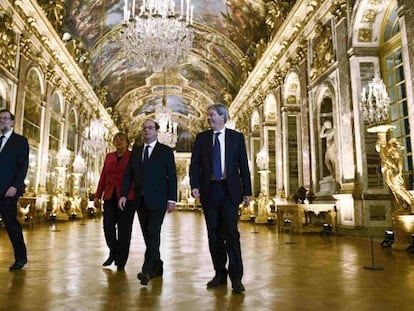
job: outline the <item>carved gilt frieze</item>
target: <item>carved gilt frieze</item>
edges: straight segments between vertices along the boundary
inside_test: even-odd
[[[372,29],[371,29],[362,28],[358,29],[358,41],[361,42],[372,42]]]
[[[13,30],[13,21],[12,17],[0,11],[0,63],[10,72],[14,73],[16,68],[17,43],[16,39],[17,39],[16,33]]]
[[[313,80],[320,76],[324,72],[328,69],[331,64],[335,61],[335,57],[332,39],[332,32],[329,23],[325,24],[325,25],[319,22],[316,27],[315,32],[315,36],[312,42],[312,59],[310,75],[311,79]]]

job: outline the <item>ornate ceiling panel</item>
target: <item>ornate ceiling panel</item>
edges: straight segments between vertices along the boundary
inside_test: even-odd
[[[195,37],[192,51],[187,61],[174,70],[167,73],[165,89],[167,95],[167,105],[173,109],[175,121],[179,123],[179,131],[185,136],[192,136],[205,126],[204,118],[205,106],[212,103],[220,102],[229,104],[236,95],[246,76],[246,70],[251,69],[275,30],[275,25],[279,23],[277,17],[283,16],[295,1],[259,0],[191,0],[194,7],[194,21],[193,29]],[[100,92],[103,103],[112,111],[115,121],[121,129],[138,130],[137,126],[131,127],[131,123],[137,123],[145,116],[153,116],[154,106],[161,101],[164,90],[164,80],[157,75],[147,71],[139,64],[128,63],[121,55],[121,45],[119,41],[119,33],[122,28],[124,0],[66,0],[66,14],[63,30],[84,44],[90,52],[91,74],[91,83],[98,92],[103,89],[107,91]],[[142,4],[142,0],[136,0],[136,8]],[[179,1],[175,1],[177,11],[179,6]],[[245,66],[247,58],[251,66]]]

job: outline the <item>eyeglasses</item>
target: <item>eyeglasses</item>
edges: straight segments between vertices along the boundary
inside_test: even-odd
[[[155,129],[155,126],[144,126],[143,125],[142,130],[151,130]]]

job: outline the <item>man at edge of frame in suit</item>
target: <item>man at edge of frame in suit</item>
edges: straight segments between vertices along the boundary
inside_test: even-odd
[[[0,214],[13,247],[15,259],[14,264],[9,267],[10,271],[18,270],[22,269],[27,262],[27,252],[22,231],[22,227],[17,218],[17,202],[19,197],[23,194],[24,188],[24,181],[27,173],[29,160],[29,147],[27,138],[14,132],[11,127],[14,125],[14,116],[8,109],[2,109],[0,113],[0,168],[1,172],[0,177]]]

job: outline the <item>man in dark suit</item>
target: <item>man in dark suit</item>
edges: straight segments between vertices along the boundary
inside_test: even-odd
[[[0,213],[13,247],[15,258],[15,263],[9,267],[9,271],[20,270],[27,262],[27,253],[21,226],[17,219],[17,200],[22,195],[24,186],[24,180],[27,174],[29,158],[29,147],[27,139],[20,135],[15,133],[12,129],[14,122],[14,116],[7,108],[0,110],[0,164],[1,168],[0,181]]]
[[[163,262],[160,257],[160,234],[162,225],[166,211],[171,212],[175,209],[177,196],[177,182],[176,169],[173,151],[171,148],[157,141],[159,126],[157,122],[151,119],[147,119],[143,124],[142,129],[144,144],[140,145],[134,145],[124,176],[119,203],[119,207],[123,208],[125,204],[128,191],[133,181],[135,187],[138,216],[146,247],[144,262],[141,271],[137,276],[142,285],[147,285],[150,279],[158,276],[162,276],[163,272]]]
[[[227,284],[227,275],[229,275],[234,293],[242,293],[245,289],[242,281],[243,269],[240,244],[240,236],[237,225],[239,204],[243,201],[245,207],[249,206],[251,193],[251,183],[244,137],[240,132],[225,128],[228,117],[227,108],[221,104],[216,104],[208,107],[207,119],[211,129],[197,134],[193,148],[190,167],[190,181],[193,198],[200,198],[204,213],[208,232],[209,247],[215,272],[214,278],[207,283],[207,288],[212,288]],[[226,268],[227,256],[229,260],[228,271]]]

